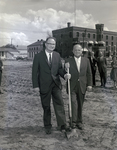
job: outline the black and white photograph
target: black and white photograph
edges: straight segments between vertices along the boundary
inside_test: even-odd
[[[117,1],[115,0],[0,0],[0,150],[117,150]]]

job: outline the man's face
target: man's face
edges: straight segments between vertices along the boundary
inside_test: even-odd
[[[46,46],[46,50],[51,53],[55,48],[56,44],[55,40],[53,39],[48,39],[48,40],[45,45]]]
[[[73,47],[73,52],[74,56],[79,57],[82,55],[82,47],[78,44]]]

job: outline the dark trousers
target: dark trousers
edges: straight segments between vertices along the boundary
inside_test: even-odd
[[[0,73],[0,86],[1,86],[2,74],[1,70]]]
[[[96,85],[95,78],[96,71],[92,71],[92,79],[93,85]]]
[[[98,72],[100,73],[101,85],[101,86],[105,86],[107,79],[107,73],[102,71]]]
[[[54,82],[50,87],[48,93],[43,93],[45,94],[40,93],[42,106],[43,108],[44,113],[43,116],[44,127],[46,128],[50,128],[52,127],[51,120],[51,110],[50,106],[51,102],[51,97],[53,101],[53,104],[54,108],[57,121],[57,124],[60,128],[61,126],[66,124],[66,120],[65,116],[64,105],[62,97],[62,95],[61,91],[55,84]]]
[[[78,81],[75,87],[75,88],[71,93],[71,97],[72,111],[72,122],[78,124],[78,123],[82,123],[82,111],[84,100],[84,94],[82,94],[80,87],[79,83],[80,85],[79,81]]]

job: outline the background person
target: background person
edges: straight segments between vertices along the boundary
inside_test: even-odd
[[[93,50],[90,54],[90,57],[88,57],[90,62],[91,70],[92,72],[92,76],[93,86],[96,86],[95,76],[96,72],[96,67],[97,61],[94,55],[94,54]]]
[[[106,56],[105,58],[102,51],[101,53],[100,51],[99,56],[97,59],[97,64],[100,76],[101,82],[101,86],[104,87],[105,87],[105,86],[107,79],[107,63]]]
[[[1,56],[0,58],[0,94],[3,94],[2,88],[1,88],[2,76],[3,64],[2,59],[1,61]]]
[[[67,74],[65,74],[66,81],[70,76],[68,75],[70,74],[71,76],[70,81],[71,98],[72,110],[72,128],[78,127],[78,128],[82,130],[83,129],[82,122],[83,124],[82,117],[82,112],[83,106],[85,95],[87,89],[90,90],[92,89],[92,75],[90,66],[89,59],[85,57],[81,57],[83,52],[82,47],[78,44],[77,44],[73,46],[73,52],[74,56],[73,57],[66,60],[66,64],[65,65],[67,69],[68,63],[70,66],[69,71],[69,74]]]
[[[60,80],[59,75],[64,78],[64,76],[65,72],[63,67],[62,66],[61,59],[59,53],[55,52],[54,50],[56,45],[56,41],[55,38],[51,37],[50,37],[46,39],[45,46],[45,50],[41,51],[40,53],[36,54],[33,61],[32,72],[32,78],[33,88],[35,88],[39,87],[42,106],[44,112],[43,116],[43,120],[46,133],[49,134],[51,133],[51,126],[52,128],[51,119],[51,107],[50,109],[51,97],[53,101],[53,104],[56,116],[58,128],[59,126],[61,130],[67,130],[66,123],[65,113],[64,109],[64,105],[61,92],[62,86]]]
[[[113,56],[113,60],[111,64],[112,69],[111,70],[110,77],[114,82],[114,88],[117,88],[117,61],[116,56]]]

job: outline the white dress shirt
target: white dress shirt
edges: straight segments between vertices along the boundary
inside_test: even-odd
[[[78,58],[74,56],[76,63],[78,71],[80,72],[80,68],[81,60],[81,56]]]
[[[45,52],[49,63],[49,54],[51,54],[51,61],[52,59],[52,53],[48,53],[45,49]]]

